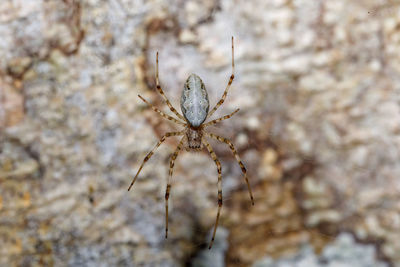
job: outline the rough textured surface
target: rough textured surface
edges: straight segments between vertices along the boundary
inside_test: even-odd
[[[315,255],[311,247],[306,246],[300,250],[300,252],[290,258],[282,259],[275,261],[271,258],[266,258],[259,261],[254,264],[253,267],[322,267],[346,266],[365,267],[386,267],[388,264],[376,260],[376,257],[374,247],[370,245],[357,244],[350,234],[340,234],[334,242],[326,246],[320,255]]]
[[[206,267],[210,266],[219,267],[225,267],[225,254],[228,248],[228,243],[227,241],[228,233],[227,229],[221,227],[217,233],[216,232],[215,240],[213,245],[212,250],[205,248],[199,251],[197,255],[195,256],[191,262],[191,266],[196,267]],[[206,243],[211,237],[211,231],[210,234],[207,238]]]
[[[230,36],[235,35],[236,77],[224,106],[214,115],[225,115],[240,106],[241,112],[213,130],[234,142],[247,168],[255,194],[256,205],[251,207],[240,170],[228,148],[222,144],[212,143],[222,163],[224,204],[220,224],[226,228],[229,244],[225,255],[227,266],[247,266],[266,257],[278,258],[297,254],[306,244],[320,254],[343,231],[353,233],[357,239],[373,246],[379,258],[400,267],[400,154],[400,112],[399,107],[400,73],[400,27],[399,4],[394,1],[297,0],[249,1],[163,1],[99,0],[80,1],[2,0],[0,4],[0,241],[0,265],[108,265],[181,266],[199,259],[217,212],[217,173],[214,164],[207,153],[182,153],[176,161],[170,200],[170,236],[164,240],[164,195],[169,155],[178,143],[174,138],[167,140],[148,163],[131,192],[125,191],[143,158],[165,131],[177,128],[148,109],[137,97],[139,93],[167,111],[155,89],[154,68],[155,52],[160,51],[160,80],[173,105],[178,108],[182,85],[191,72],[203,78],[212,107],[222,94],[230,74]]]

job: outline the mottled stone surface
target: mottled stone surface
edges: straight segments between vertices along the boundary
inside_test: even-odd
[[[228,242],[227,238],[228,236],[228,232],[226,228],[221,227],[217,233],[216,232],[215,240],[213,245],[212,250],[205,248],[197,253],[191,262],[191,266],[196,267],[206,267],[211,266],[218,267],[222,267],[226,266],[225,263],[225,254],[228,248]],[[208,236],[206,242],[211,236],[212,232]]]
[[[385,267],[389,265],[376,259],[376,253],[373,246],[356,243],[351,235],[347,233],[344,233],[339,235],[335,241],[325,247],[320,255],[315,255],[311,247],[305,246],[298,253],[287,258],[283,258],[275,261],[271,258],[266,258],[259,261],[254,264],[253,267],[322,267],[346,266],[367,267]]]
[[[224,252],[226,266],[248,266],[266,257],[276,259],[298,255],[306,245],[318,255],[344,231],[353,233],[357,240],[368,243],[381,260],[400,267],[400,111],[399,106],[400,74],[400,7],[396,1],[349,1],[341,0],[311,1],[295,0],[217,1],[49,0],[1,0],[0,5],[0,241],[0,265],[141,266],[181,266],[195,262],[200,266],[213,258],[203,255],[217,212],[217,170],[207,152],[180,154],[175,165],[170,201],[170,227],[168,241],[164,237],[164,198],[169,155],[176,147],[178,139],[169,138],[147,164],[131,192],[126,191],[143,158],[165,132],[180,128],[161,118],[136,97],[139,93],[164,111],[170,112],[155,91],[155,52],[160,51],[160,81],[173,105],[177,108],[184,82],[190,73],[196,73],[204,81],[212,107],[222,94],[230,75],[230,36],[235,36],[235,80],[224,104],[214,116],[225,115],[240,107],[241,111],[231,119],[211,128],[213,132],[232,139],[248,170],[257,205],[252,208],[240,169],[226,144],[211,143],[222,163],[224,204],[220,222],[228,241],[226,250],[218,250],[218,262]]]

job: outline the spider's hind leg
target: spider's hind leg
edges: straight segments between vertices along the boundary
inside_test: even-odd
[[[173,172],[174,163],[179,153],[182,148],[185,138],[186,137],[183,137],[177,147],[175,151],[172,155],[170,161],[169,175],[168,176],[166,191],[165,196],[165,202],[166,218],[165,216],[166,229],[165,238],[169,237],[168,236],[168,201],[170,193],[171,185],[171,179]]]
[[[151,157],[154,153],[155,150],[164,142],[167,137],[174,136],[183,135],[183,132],[169,132],[162,136],[161,138],[154,148],[147,154],[142,163],[136,174],[129,187],[128,190],[129,191],[135,182],[138,176],[144,165]]]
[[[247,185],[251,201],[252,205],[254,205],[254,199],[249,182],[247,175],[247,171],[238,154],[232,142],[229,140],[223,137],[210,133],[205,132],[205,135],[209,137],[213,138],[221,142],[225,143],[229,146],[239,165],[241,169],[245,179],[245,181]]]
[[[212,238],[210,242],[209,248],[210,250],[212,246],[215,238],[216,230],[218,226],[219,219],[222,206],[222,183],[221,166],[220,162],[217,157],[211,146],[206,140],[207,139],[203,138],[202,141],[204,145],[205,145],[211,156],[217,167],[218,175],[218,208],[215,226],[214,227]]]

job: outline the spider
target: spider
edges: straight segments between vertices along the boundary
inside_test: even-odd
[[[214,240],[219,220],[222,203],[222,185],[221,164],[211,146],[205,137],[213,138],[228,145],[236,159],[243,173],[250,197],[252,205],[254,205],[254,200],[247,176],[247,171],[231,141],[225,138],[206,131],[205,128],[227,119],[231,117],[239,111],[238,109],[228,115],[203,123],[207,118],[211,117],[216,110],[223,104],[234,78],[234,40],[232,36],[232,72],[229,81],[221,98],[212,110],[209,113],[209,103],[207,91],[202,80],[195,74],[191,74],[187,79],[182,92],[180,103],[183,116],[174,108],[164,93],[159,83],[158,60],[158,51],[156,54],[156,88],[170,109],[179,119],[169,116],[151,104],[141,96],[138,95],[145,103],[164,118],[174,122],[179,125],[184,127],[183,131],[173,132],[168,132],[164,134],[154,148],[147,154],[138,170],[127,191],[131,189],[144,165],[150,158],[158,147],[165,141],[167,137],[176,136],[183,136],[171,157],[165,197],[165,223],[166,227],[165,234],[166,239],[168,236],[168,203],[171,187],[170,181],[173,173],[174,163],[179,153],[184,146],[187,151],[193,150],[197,151],[201,150],[205,146],[216,165],[218,174],[218,207],[216,220],[211,240],[209,246],[209,250],[212,247]]]

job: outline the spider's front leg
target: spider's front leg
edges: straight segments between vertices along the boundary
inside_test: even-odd
[[[217,157],[211,146],[204,137],[202,141],[204,145],[205,145],[211,156],[217,167],[218,175],[218,208],[215,226],[214,227],[212,238],[209,247],[210,250],[212,246],[215,238],[216,230],[218,225],[220,214],[220,213],[222,206],[222,183],[221,166],[220,162]]]
[[[211,126],[219,122],[230,118],[240,110],[239,108],[237,109],[233,112],[232,113],[216,119],[208,122],[203,125],[203,127]]]
[[[159,72],[158,67],[159,63],[158,58],[158,51],[156,54],[156,87],[158,91],[168,106],[171,111],[175,114],[176,114],[178,118],[183,119],[181,120],[185,121],[185,118],[180,114],[177,111],[172,105],[167,97],[164,93],[163,89],[162,89],[160,84],[159,81]]]
[[[232,83],[235,76],[234,75],[234,39],[232,36],[232,71],[229,81],[221,98],[214,108],[208,113],[207,118],[211,117],[214,112],[222,105],[225,100],[226,97],[229,89],[230,89]]]
[[[143,101],[156,112],[162,116],[163,117],[178,124],[182,126],[185,126],[186,124],[166,114],[151,104],[145,99],[142,96],[138,95],[139,98]]]

